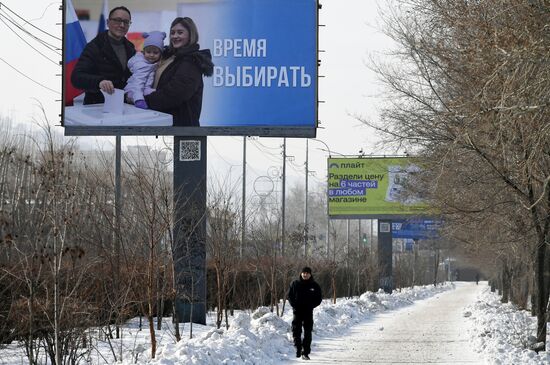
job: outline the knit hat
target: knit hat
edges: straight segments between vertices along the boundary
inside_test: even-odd
[[[144,40],[143,49],[144,49],[149,46],[154,46],[158,48],[162,51],[164,47],[164,40],[166,36],[166,32],[155,31],[151,31],[153,32],[148,32],[142,33],[142,36],[146,39]]]
[[[311,268],[306,266],[307,267],[304,267],[301,271],[301,273],[307,273],[311,274],[312,272]]]

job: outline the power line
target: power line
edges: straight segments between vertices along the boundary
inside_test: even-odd
[[[276,154],[262,150],[263,149],[258,146],[259,145],[262,147],[266,147],[262,145],[262,144],[255,140],[252,140],[252,145],[257,149],[263,154],[271,160],[271,162],[275,162],[277,163],[282,162],[278,159],[280,159],[280,155],[279,157],[278,154]]]
[[[6,8],[6,9],[25,22],[25,24],[29,24],[30,26],[47,35],[57,40],[61,41],[61,38],[60,38],[49,33],[45,31],[34,25],[25,19],[20,16],[5,5],[4,3],[0,2],[0,9],[2,9],[2,7]],[[48,5],[48,6],[49,7],[51,4]]]
[[[61,2],[51,2],[51,3],[47,5],[42,14],[40,17],[29,20],[29,23],[33,21],[39,20],[43,18],[45,14],[49,7],[52,7],[50,6],[58,4]]]
[[[34,47],[13,30],[2,18],[2,14],[0,14],[0,21],[5,25],[18,37],[31,48],[41,55],[42,56],[54,64],[59,66],[59,62],[54,60],[50,58]]]
[[[254,142],[260,145],[264,148],[274,150],[278,150],[281,148],[278,146],[274,147],[270,147],[265,145],[260,142],[260,140],[257,140]]]
[[[6,64],[11,68],[18,73],[31,81],[36,84],[59,95],[62,94],[58,91],[50,88],[31,78],[20,71],[16,68],[0,57],[0,61],[4,62]]]
[[[236,164],[229,163],[217,150],[212,142],[208,141],[208,145],[211,147],[221,160],[225,162],[226,164],[231,166]]]
[[[298,165],[292,161],[290,160],[289,159],[289,164],[286,166],[289,166],[296,172],[300,174],[302,174],[303,173],[302,166]]]
[[[21,31],[37,41],[50,50],[60,55],[61,54],[57,51],[59,47],[49,43],[31,33],[26,29],[18,23],[11,17],[7,14],[2,14],[2,8],[0,8],[0,16],[2,16],[6,19]],[[15,34],[22,39],[16,32],[16,31],[11,28],[8,26],[9,29]],[[8,25],[5,22],[6,26]]]

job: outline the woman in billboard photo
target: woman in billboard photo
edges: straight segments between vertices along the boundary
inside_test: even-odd
[[[172,114],[174,126],[199,126],[199,118],[201,113],[203,92],[203,76],[211,76],[213,72],[213,64],[211,58],[210,49],[200,50],[198,42],[199,36],[197,28],[193,20],[188,17],[177,17],[172,23],[170,28],[169,45],[164,52],[155,76],[153,87],[156,91],[145,96],[145,102],[150,109]]]
[[[123,90],[131,73],[127,66],[127,61],[136,54],[134,45],[126,38],[131,22],[131,13],[126,7],[120,6],[112,9],[107,20],[108,30],[100,33],[86,45],[71,75],[71,81],[74,87],[85,90],[84,104],[96,104],[105,102],[101,91],[112,94],[115,88]]]

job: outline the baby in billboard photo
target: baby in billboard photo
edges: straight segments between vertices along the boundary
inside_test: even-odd
[[[148,106],[143,97],[155,91],[153,86],[155,75],[164,47],[164,40],[166,37],[166,32],[154,31],[141,34],[144,38],[143,51],[135,54],[128,62],[128,69],[132,72],[132,76],[128,80],[127,84],[124,89],[128,101],[133,102],[136,107],[143,109],[148,109]]]

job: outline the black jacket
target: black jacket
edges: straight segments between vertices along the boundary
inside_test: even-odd
[[[173,115],[174,126],[199,126],[199,120],[202,106],[203,88],[203,75],[211,76],[213,72],[213,64],[211,60],[211,55],[209,50],[199,50],[199,44],[181,48],[175,51],[168,49],[163,56],[164,59],[174,55],[175,59],[166,68],[160,76],[155,92],[145,96],[145,100],[150,108],[159,111],[171,114]]]
[[[320,287],[314,280],[312,275],[309,280],[303,280],[301,277],[297,280],[293,281],[289,289],[287,297],[293,309],[299,312],[307,311],[311,311],[321,303],[322,299],[322,293]]]
[[[71,80],[74,87],[85,90],[85,95],[84,104],[95,104],[104,102],[104,98],[99,89],[99,82],[103,80],[109,80],[113,82],[115,88],[124,89],[128,79],[131,75],[129,69],[121,64],[112,47],[109,41],[107,31],[99,34],[91,41],[85,47],[72,73]],[[123,41],[126,51],[128,60],[136,53],[134,45],[124,37]]]

